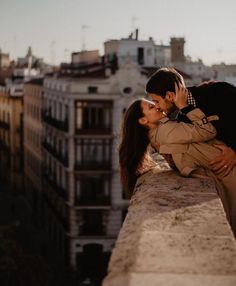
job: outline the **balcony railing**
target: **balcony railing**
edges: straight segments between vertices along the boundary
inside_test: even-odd
[[[104,225],[100,224],[84,224],[80,226],[79,234],[82,235],[89,235],[87,236],[94,235],[101,235],[101,236],[105,235],[105,229]]]
[[[57,129],[62,130],[60,131],[68,132],[69,128],[68,120],[67,118],[64,120],[59,120],[55,118],[53,118],[50,114],[50,113],[43,111],[42,114],[43,121],[48,124],[56,128]]]
[[[10,124],[1,120],[0,121],[0,128],[9,130],[10,128]]]
[[[99,126],[93,126],[78,128],[76,128],[76,134],[102,134],[107,135],[112,133],[112,129],[111,126],[101,125]]]
[[[45,171],[43,175],[43,176],[46,183],[52,188],[54,189],[57,194],[65,199],[67,199],[68,193],[67,195],[67,190],[63,188],[60,186],[58,186],[54,178],[46,173]]]
[[[65,166],[68,167],[68,156],[65,156],[58,151],[54,148],[48,143],[45,141],[44,140],[43,144],[42,144],[45,149],[57,159]]]
[[[57,206],[57,202],[55,198],[52,199],[50,196],[51,195],[47,192],[44,192],[43,195],[44,199],[48,206],[48,209],[54,213],[54,214],[61,223],[66,231],[69,231],[69,223],[67,217],[63,216],[61,212],[59,210]]]
[[[75,199],[75,202],[77,206],[109,206],[110,204],[110,198],[111,197],[103,195],[105,196],[96,197],[92,198],[90,197],[82,196],[78,198]]]
[[[82,170],[101,170],[106,171],[104,170],[110,171],[112,166],[111,161],[85,161],[81,162],[76,162],[75,166],[75,170],[79,171]]]
[[[1,138],[0,140],[0,148],[5,151],[10,152],[10,148],[9,145],[7,145]]]

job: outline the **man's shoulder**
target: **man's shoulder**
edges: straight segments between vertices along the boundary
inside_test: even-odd
[[[204,83],[199,85],[187,87],[189,91],[194,93],[195,92],[207,91],[211,90],[220,89],[236,89],[236,87],[233,85],[227,82],[221,81],[217,81],[219,82],[214,82]]]
[[[195,99],[198,98],[200,99],[202,96],[205,97],[212,97],[210,96],[218,97],[219,95],[220,99],[223,94],[233,95],[234,99],[236,96],[236,87],[233,85],[227,82],[212,82],[212,83],[200,85],[198,86],[193,86],[188,88],[191,93]]]

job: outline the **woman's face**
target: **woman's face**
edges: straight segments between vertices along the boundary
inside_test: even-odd
[[[162,111],[161,111],[156,107],[154,102],[144,99],[141,102],[141,106],[144,116],[140,119],[142,123],[142,124],[146,125],[150,127],[154,127],[158,122],[161,118],[165,117],[165,116]]]

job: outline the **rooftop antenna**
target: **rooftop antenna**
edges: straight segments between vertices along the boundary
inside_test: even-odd
[[[81,35],[82,39],[81,41],[82,43],[82,50],[83,52],[86,48],[85,37],[85,30],[89,28],[90,27],[86,25],[82,25],[81,30],[82,28],[82,37]]]

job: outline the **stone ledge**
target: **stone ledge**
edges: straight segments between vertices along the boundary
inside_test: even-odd
[[[141,286],[158,285],[162,286],[183,285],[221,285],[230,286],[236,285],[236,243],[225,216],[224,210],[213,183],[212,179],[183,178],[173,171],[156,168],[148,172],[139,178],[128,211],[110,260],[107,275],[103,282],[103,286]]]
[[[224,276],[216,275],[204,275],[182,274],[158,274],[149,272],[151,273],[126,273],[119,275],[108,281],[102,285],[117,286],[149,286],[149,285],[156,286],[198,286],[202,285],[204,286],[208,285],[215,286],[221,286],[225,285],[230,286],[236,286],[236,279],[235,275],[231,276],[222,275]]]

